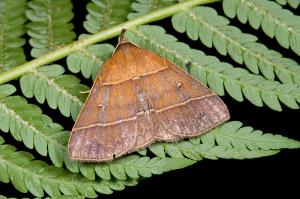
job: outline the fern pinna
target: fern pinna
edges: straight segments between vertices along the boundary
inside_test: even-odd
[[[1,187],[8,183],[7,187],[13,187],[19,192],[28,194],[13,195],[0,191],[0,198],[19,197],[94,198],[101,194],[109,194],[137,184],[140,180],[173,170],[182,169],[205,159],[249,159],[274,155],[282,149],[293,149],[300,148],[300,142],[281,135],[274,135],[248,126],[241,116],[240,121],[230,121],[202,136],[174,143],[156,143],[145,149],[108,163],[94,164],[69,160],[67,149],[67,144],[71,128],[86,98],[92,83],[105,61],[113,53],[116,40],[107,40],[118,35],[123,28],[127,28],[126,38],[143,48],[148,49],[168,59],[202,82],[220,96],[227,96],[228,100],[246,103],[251,107],[265,107],[263,111],[288,111],[293,108],[299,114],[300,94],[300,68],[299,63],[300,45],[299,0],[224,0],[220,3],[213,0],[189,0],[185,1],[173,0],[138,0],[122,1],[92,0],[80,3],[68,0],[18,0],[14,1],[4,0],[0,2],[0,175]],[[275,44],[275,49],[263,40],[270,37]],[[83,9],[82,5],[86,6],[86,16],[76,18]],[[256,33],[250,29],[261,30],[262,38]],[[155,21],[155,25],[146,25]],[[158,21],[164,18],[163,22]]]

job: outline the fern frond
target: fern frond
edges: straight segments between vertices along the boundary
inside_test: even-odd
[[[256,74],[259,74],[259,70],[268,80],[274,80],[276,74],[279,79],[284,83],[294,83],[300,86],[300,66],[294,60],[282,57],[280,53],[272,50],[268,50],[266,46],[257,42],[257,38],[252,35],[243,33],[237,28],[233,26],[229,26],[229,21],[225,17],[219,16],[214,9],[207,7],[196,7],[194,8],[177,14],[172,17],[172,23],[174,28],[181,33],[186,32],[189,37],[194,40],[200,39],[204,45],[210,47],[214,46],[220,54],[225,55],[228,53],[233,59],[240,64],[245,63],[249,70]]]
[[[86,20],[83,24],[84,28],[90,33],[96,33],[100,31],[108,28],[114,25],[116,25],[126,21],[127,20],[127,16],[131,9],[130,6],[133,0],[125,0],[120,1],[116,0],[92,0],[92,2],[88,3],[87,8],[89,14],[86,16]]]
[[[129,155],[120,159],[110,163],[100,164],[90,164],[74,161],[69,160],[67,153],[67,144],[69,136],[69,132],[58,132],[55,136],[51,136],[51,140],[52,139],[49,143],[54,150],[58,152],[53,152],[52,156],[56,156],[56,161],[58,161],[58,165],[65,163],[67,169],[73,172],[80,172],[87,178],[94,181],[96,173],[102,179],[110,180],[113,177],[124,181],[128,177],[132,178],[149,177],[153,174],[160,174],[172,170],[178,169],[189,166],[195,162],[189,159],[179,158],[163,158],[163,159],[143,157],[138,155]],[[147,163],[147,166],[143,165]]]
[[[191,154],[195,154],[199,155],[204,158],[209,159],[215,160],[220,158],[225,159],[249,159],[262,157],[274,155],[278,153],[280,151],[272,150],[251,150],[245,149],[227,148],[223,146],[214,146],[210,144],[205,144],[195,145],[197,146],[188,143],[184,143],[178,146],[182,151],[183,155],[187,156],[188,158]]]
[[[154,174],[161,174],[168,171],[179,169],[189,166],[195,163],[195,161],[183,157],[181,158],[177,158],[167,157],[161,158],[157,157],[151,158],[147,157],[143,157],[136,155],[131,155],[108,164],[107,165],[112,176],[116,178],[125,180],[127,177],[135,179],[142,177],[150,177]],[[98,173],[99,175],[104,173]]]
[[[188,45],[178,42],[176,38],[171,35],[166,34],[163,28],[156,26],[141,26],[136,29],[132,29],[127,34],[127,38],[138,44],[143,48],[147,48],[167,58],[182,67],[189,66],[189,72],[195,77],[210,87],[213,91],[219,95],[224,95],[226,90],[231,97],[240,102],[244,100],[244,97],[257,106],[263,106],[264,103],[273,110],[281,111],[281,106],[279,101],[291,108],[298,109],[300,101],[300,87],[293,84],[281,84],[275,81],[270,81],[265,79],[258,75],[250,74],[247,70],[240,68],[235,68],[231,65],[227,63],[221,62],[215,57],[211,56],[207,56],[200,50],[191,49]]]
[[[68,169],[73,172],[79,172],[78,165],[77,161],[73,161],[69,160],[67,152],[67,141],[69,136],[69,132],[61,131],[64,129],[58,124],[52,122],[51,118],[43,114],[40,108],[39,109],[36,105],[28,104],[25,99],[19,96],[13,96],[5,97],[13,93],[15,88],[10,85],[0,85],[0,96],[2,97],[0,100],[0,129],[4,132],[10,131],[14,138],[19,141],[23,141],[24,145],[29,149],[35,148],[37,152],[43,156],[47,156],[48,155],[55,166],[60,167],[65,163]],[[81,170],[86,176],[89,175],[89,168],[82,164]],[[9,92],[3,93],[6,91],[11,91]]]
[[[67,169],[73,172],[81,172],[87,179],[94,180],[96,174],[103,179],[109,180],[113,177],[119,180],[125,180],[128,178],[134,178],[149,177],[153,174],[160,174],[168,171],[186,167],[204,158],[238,158],[236,159],[261,157],[278,153],[271,149],[294,148],[299,147],[299,143],[283,138],[261,135],[257,135],[250,141],[253,141],[252,145],[260,147],[249,148],[246,142],[250,140],[251,136],[244,137],[235,131],[228,131],[228,126],[234,126],[233,122],[225,125],[214,131],[220,133],[214,133],[218,144],[212,144],[216,141],[206,142],[193,140],[180,143],[159,143],[164,147],[163,149],[170,157],[160,155],[158,148],[154,149],[155,144],[149,148],[157,157],[150,158],[146,156],[134,155],[130,155],[109,163],[101,164],[88,164],[76,161],[69,160],[67,153],[67,145],[69,132],[63,132],[61,126],[52,122],[50,118],[42,114],[40,110],[37,106],[28,104],[25,99],[18,96],[7,96],[14,92],[14,87],[7,85],[1,85],[0,90],[0,96],[4,96],[0,101],[0,129],[5,132],[10,131],[14,138],[24,142],[25,146],[29,148],[35,148],[40,154],[45,156],[48,154],[55,166],[62,167],[64,162]],[[236,134],[237,139],[241,139],[240,143],[245,143],[249,150],[244,147],[237,146],[233,144],[229,147],[226,140],[222,142],[218,141],[223,139],[223,131],[229,134]],[[230,143],[234,143],[234,139],[229,139]],[[264,139],[264,143],[258,143],[262,141]],[[266,136],[263,138],[258,136]],[[275,147],[274,143],[278,144]],[[10,92],[3,92],[5,90]]]
[[[146,14],[152,11],[169,6],[179,1],[177,0],[135,0],[135,1],[131,6],[134,12],[133,12],[128,15],[128,19],[130,20],[141,16]]]
[[[6,0],[0,2],[0,44],[0,73],[7,70],[20,64],[24,63],[25,59],[25,55],[23,50],[21,47],[25,44],[25,40],[21,37],[25,32],[25,28],[24,23],[26,22],[25,11],[27,7],[27,3],[26,0],[20,0],[12,1]]]
[[[223,0],[223,9],[226,15],[231,18],[237,17],[242,23],[246,23],[248,21],[251,26],[255,29],[261,27],[265,34],[272,38],[275,37],[279,44],[285,48],[290,48],[296,53],[300,56],[300,16],[297,16],[288,10],[282,8],[281,6],[274,2],[266,0],[249,0],[245,1],[241,0]]]
[[[221,126],[202,136],[178,143],[159,143],[149,147],[150,151],[159,157],[165,157],[167,154],[171,157],[187,157],[194,160],[199,160],[203,158],[213,159],[222,158],[229,158],[240,159],[261,157],[271,155],[278,153],[278,149],[288,148],[289,149],[300,148],[300,142],[298,141],[287,138],[280,135],[275,135],[267,133],[263,134],[263,132],[259,130],[255,130],[251,127],[242,127],[242,123],[237,121],[232,121],[226,123]]]
[[[43,156],[45,156],[49,153],[51,159],[56,166],[62,166],[60,163],[58,154],[63,154],[63,151],[60,151],[58,147],[54,149],[51,145],[53,145],[53,137],[63,129],[62,126],[56,123],[53,123],[51,118],[43,114],[42,113],[41,109],[34,105],[28,104],[26,100],[22,97],[18,96],[8,96],[0,99],[0,129],[4,132],[10,132],[15,139],[19,141],[23,141],[25,146],[31,149],[35,148],[37,152]],[[4,85],[1,85],[0,90],[4,89]]]
[[[67,195],[62,195],[58,196],[55,196],[55,199],[83,199],[86,197],[82,196],[77,196],[71,195],[73,196]],[[7,198],[6,196],[0,195],[0,199],[18,199],[15,197],[11,197]],[[53,197],[44,197],[44,199],[53,199]],[[41,199],[39,198],[34,198],[37,199]],[[24,197],[23,199],[25,199]]]
[[[83,92],[90,90],[88,89],[90,88],[80,83],[80,79],[72,75],[64,75],[64,68],[59,65],[48,65],[31,72],[24,75],[20,78],[20,83],[21,89],[25,97],[31,98],[34,96],[39,103],[44,103],[46,99],[48,104],[52,109],[59,109],[62,114],[67,117],[72,116],[73,120],[75,120],[82,106],[87,94]]]
[[[72,7],[73,7],[70,0],[33,0],[28,4],[30,8],[26,13],[27,18],[31,21],[28,25],[28,30],[27,32],[31,38],[29,41],[30,44],[33,48],[31,52],[32,57],[38,57],[45,54],[73,41],[76,35],[72,30],[74,25],[69,22],[73,18]]]
[[[292,8],[296,9],[300,4],[300,0],[276,0],[276,2],[282,5],[286,5],[287,4],[291,6]]]
[[[108,57],[110,57],[113,51],[114,51],[114,47],[112,45],[108,44],[94,44],[96,45],[91,45],[86,48],[83,48],[71,54],[67,57],[67,62],[68,68],[71,72],[76,73],[80,72],[81,70],[82,75],[86,78],[90,78],[91,75],[93,80],[94,80],[101,69],[102,65]]]
[[[284,148],[292,149],[296,148],[300,148],[300,142],[284,137],[280,135],[275,135],[268,133],[264,133],[259,130],[255,130],[251,127],[245,126],[247,127],[242,127],[242,123],[237,121],[233,121],[225,124],[219,128],[211,131],[211,133],[205,135],[199,138],[203,144],[211,144],[225,147],[230,148],[242,149],[257,150],[261,149],[262,150],[276,150]]]
[[[45,192],[50,196],[71,195],[80,195],[91,198],[97,197],[97,193],[110,194],[115,190],[123,190],[127,186],[135,185],[137,183],[135,180],[123,181],[119,180],[115,181],[107,181],[103,180],[99,181],[90,181],[79,175],[70,173],[63,169],[47,165],[44,161],[35,160],[31,154],[22,151],[16,152],[16,148],[11,145],[3,144],[3,138],[0,147],[0,181],[7,183],[11,182],[17,190],[23,193],[30,192],[35,196],[40,197],[44,196]]]
[[[89,179],[95,179],[95,173],[102,179],[110,180],[113,177],[123,181],[129,177],[132,178],[151,177],[152,174],[160,174],[169,171],[186,167],[204,158],[216,157],[241,159],[248,158],[256,158],[275,154],[279,151],[270,149],[296,148],[300,148],[299,142],[287,139],[287,138],[278,139],[279,136],[270,137],[270,140],[265,139],[263,144],[259,142],[263,140],[265,135],[260,135],[261,137],[257,136],[257,140],[253,139],[253,146],[264,144],[265,148],[245,148],[234,146],[228,147],[221,143],[215,144],[212,140],[211,142],[199,141],[200,138],[196,138],[190,141],[185,141],[181,143],[158,143],[151,146],[148,148],[158,157],[150,158],[146,156],[130,155],[109,163],[101,164],[87,164],[74,161],[66,161],[66,158],[60,158],[61,162],[64,159],[67,168],[72,170],[74,173],[80,171],[83,175]],[[53,139],[56,139],[54,148],[59,148],[64,152],[61,154],[66,154],[67,147],[68,133],[60,133]],[[235,124],[232,122],[221,127],[215,132],[220,132],[215,136],[219,140],[222,135],[222,131]],[[241,136],[242,143],[245,143],[247,140]],[[205,155],[207,152],[211,156]],[[159,148],[163,149],[161,153]],[[171,157],[166,157],[167,154]]]
[[[72,43],[61,47],[51,52],[47,53],[47,56],[43,56],[29,62],[21,65],[17,67],[4,72],[0,73],[0,83],[6,83],[11,80],[16,79],[26,73],[43,65],[46,65],[53,62],[58,60],[79,49],[86,46],[90,45],[112,38],[116,36],[120,33],[122,29],[126,28],[129,29],[143,24],[152,22],[171,16],[176,13],[184,9],[188,9],[194,6],[202,4],[206,2],[202,0],[193,0],[189,1],[182,1],[174,5],[154,11],[136,19],[128,21],[118,25],[109,28],[108,30],[102,31],[93,35],[83,39],[79,42]]]

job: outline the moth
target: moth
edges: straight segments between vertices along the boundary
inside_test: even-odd
[[[69,157],[74,160],[96,162],[106,162],[146,147],[157,141],[173,142],[185,138],[198,136],[214,128],[230,118],[229,112],[223,101],[213,92],[200,82],[170,61],[148,50],[144,49],[129,41],[124,37],[125,29],[119,37],[119,42],[112,56],[104,64],[102,70],[96,78],[85,103],[75,123],[70,136],[68,146]]]

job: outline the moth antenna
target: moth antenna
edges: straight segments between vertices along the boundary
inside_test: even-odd
[[[118,43],[120,44],[121,43],[127,42],[128,41],[125,36],[125,34],[127,30],[128,29],[123,28],[120,34]]]

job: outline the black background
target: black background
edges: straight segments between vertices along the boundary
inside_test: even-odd
[[[300,150],[284,150],[277,155],[263,158],[246,160],[230,160],[220,159],[215,161],[211,160],[204,160],[184,169],[169,172],[143,180],[136,186],[127,188],[120,192],[116,192],[112,195],[104,196],[100,197],[105,198],[144,197],[158,197],[164,195],[170,197],[182,196],[187,197],[194,195],[198,198],[203,198],[205,194],[210,197],[260,197],[264,195],[268,197],[282,194],[286,197],[292,196],[299,198],[300,165],[299,161],[300,157]],[[231,115],[231,120],[237,120],[243,122],[245,126],[251,126],[266,133],[280,134],[287,137],[300,140],[300,135],[299,126],[300,122],[299,115],[300,111],[290,109],[282,104],[283,112],[277,112],[265,107],[262,108],[256,107],[247,101],[240,103],[227,96],[222,98],[229,108]],[[189,44],[191,47],[200,49],[208,55],[214,55],[218,57],[223,61],[231,63],[234,67],[243,67],[236,63],[228,56],[220,56],[215,49],[210,49],[202,45],[199,41],[195,42],[188,39],[185,34],[180,34],[174,31],[170,23],[170,18],[163,20],[151,24],[163,26],[169,34],[173,34],[181,41]],[[243,25],[236,20],[232,20],[231,24],[239,27],[243,32],[253,34],[258,37],[260,42],[264,43],[269,49],[275,49],[280,52],[286,57],[292,58],[300,64],[300,57],[295,54],[291,50],[287,50],[278,45],[276,41],[269,38],[259,29],[258,31],[253,30],[248,24]],[[74,1],[73,2],[76,15],[73,21],[75,26],[75,30],[78,35],[84,31],[82,23],[85,19],[86,13],[85,5],[87,1]],[[57,110],[50,110],[47,105],[40,105],[46,114],[50,115],[55,121],[71,129],[73,123],[70,118],[65,118],[59,114]],[[0,183],[0,194],[10,197],[33,197],[29,194],[23,194],[15,190],[11,184]],[[23,146],[23,144],[12,139],[9,134],[0,134],[5,137],[6,143],[15,145],[20,150],[30,151],[37,159],[41,159],[50,163],[48,158],[42,157],[33,150],[29,150]],[[215,8],[219,14],[224,15],[221,7],[221,3],[215,3],[210,5]],[[30,47],[27,42],[25,48],[27,57],[30,61]],[[92,81],[81,78],[85,84],[91,85]],[[296,10],[286,7],[296,14],[300,12],[300,7]],[[117,39],[115,38],[108,41],[112,44],[116,44]],[[17,81],[11,81],[15,86],[19,88]],[[29,102],[39,104],[33,99],[29,99]],[[65,59],[58,62],[65,65]],[[19,89],[17,94],[21,94]]]

